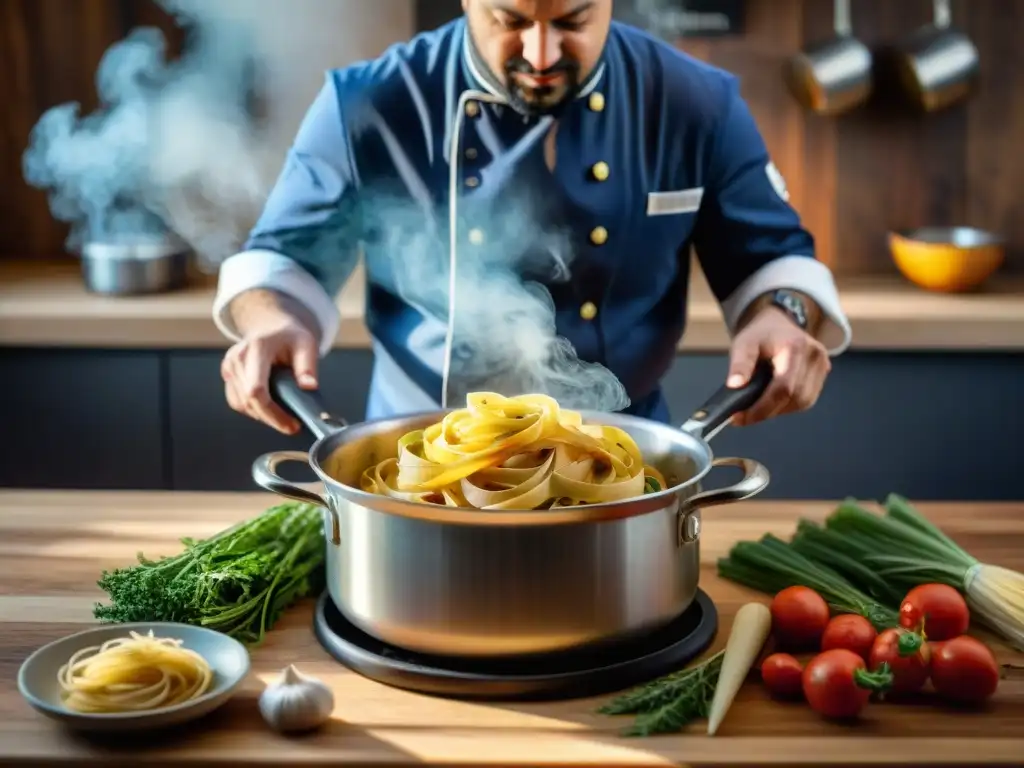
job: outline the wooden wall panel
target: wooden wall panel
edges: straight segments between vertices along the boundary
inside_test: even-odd
[[[804,115],[802,120],[803,128],[802,161],[800,172],[802,176],[804,195],[796,204],[803,217],[805,226],[814,234],[818,256],[835,270],[838,266],[836,198],[838,186],[837,171],[837,153],[838,133],[835,121]],[[834,27],[831,2],[801,2],[801,48],[807,48],[834,36]]]
[[[0,158],[0,253],[51,254],[62,250],[67,227],[51,218],[45,194],[26,186],[22,174],[22,157],[31,129],[41,114],[49,107],[69,101],[81,101],[83,115],[96,107],[94,75],[104,50],[124,34],[120,5],[102,0],[94,3],[66,2],[59,0],[1,0],[0,5],[0,103],[5,107],[0,113],[1,149]]]
[[[948,224],[964,221],[966,185],[965,186],[966,105],[959,105],[939,114],[917,115],[894,86],[897,78],[886,68],[884,51],[932,19],[930,0],[860,0],[853,4],[856,12],[853,16],[856,34],[877,53],[876,95],[865,107],[835,120],[838,136],[836,214],[837,261],[843,272],[894,271],[885,243],[887,231],[929,224]],[[954,1],[954,13],[959,19],[964,2]]]
[[[51,216],[46,194],[25,184],[22,172],[22,159],[32,127],[46,110],[61,103],[79,101],[82,115],[90,114],[97,106],[95,74],[105,51],[135,26],[154,25],[164,30],[170,41],[169,52],[173,54],[181,38],[174,23],[153,0],[0,0],[0,105],[0,177],[0,257],[52,256],[62,254],[68,227]]]
[[[816,239],[821,258],[842,274],[895,274],[885,241],[890,230],[929,225],[962,225],[993,229],[1009,239],[1009,271],[1024,272],[1024,217],[1015,216],[1016,190],[1024,186],[1024,158],[1017,150],[1017,136],[1024,136],[1024,54],[1017,37],[1024,21],[1024,0],[953,0],[953,23],[968,32],[979,49],[982,67],[979,86],[968,101],[937,114],[919,115],[903,100],[885,63],[888,49],[932,18],[932,0],[852,0],[853,32],[877,53],[876,93],[866,106],[840,117],[825,118],[803,112],[781,85],[784,60],[801,47],[829,38],[833,33],[832,0],[748,0],[748,31],[745,37],[679,41],[680,48],[737,74],[777,165],[786,177],[793,200]]]
[[[967,108],[967,125],[968,137],[965,166],[967,187],[966,218],[978,226],[1002,231],[1013,245],[1011,268],[1024,273],[1024,207],[1021,202],[1024,189],[1024,151],[1020,148],[1024,137],[1024,46],[1021,41],[1021,33],[1024,29],[1024,2],[1020,0],[971,0],[968,6],[969,16],[966,28],[979,48],[981,59],[981,81],[979,91]]]
[[[1024,188],[1024,157],[1017,146],[1024,126],[1024,51],[1019,42],[1019,30],[1024,29],[1024,0],[954,0],[954,23],[970,32],[983,58],[980,87],[968,102],[940,114],[917,116],[893,93],[882,67],[878,95],[863,109],[834,119],[805,114],[785,90],[781,71],[786,58],[804,46],[832,35],[832,0],[747,0],[747,32],[741,37],[683,41],[679,45],[696,56],[736,73],[799,210],[816,239],[821,257],[841,273],[893,273],[884,238],[891,228],[959,224],[995,229],[1010,239],[1010,270],[1024,273],[1024,218],[1016,214],[1018,189]],[[151,0],[0,0],[0,125],[0,257],[51,256],[61,253],[66,227],[50,217],[45,195],[24,185],[20,161],[30,129],[44,110],[63,101],[80,100],[87,111],[95,104],[93,77],[103,51],[136,24],[155,24],[172,33],[172,46],[180,42],[170,21]],[[932,0],[851,0],[854,32],[880,51],[931,18]],[[429,0],[435,12],[424,25],[434,26],[458,12],[458,0],[442,13],[442,0]]]

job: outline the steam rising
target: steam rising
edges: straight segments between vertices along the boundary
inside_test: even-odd
[[[539,230],[537,206],[545,203],[532,186],[525,195],[502,193],[498,208],[486,212],[486,244],[477,248],[462,241],[457,253],[452,381],[448,404],[459,404],[467,392],[486,390],[504,394],[545,393],[557,399],[562,407],[613,412],[627,407],[630,401],[621,382],[603,365],[581,361],[570,343],[556,333],[554,301],[545,283],[555,285],[568,283],[573,253],[568,231]],[[375,200],[369,228],[385,231],[385,251],[394,255],[387,273],[377,277],[426,315],[446,318],[450,270],[447,238],[420,212],[406,204]]]
[[[187,241],[206,265],[213,265],[237,248],[257,214],[273,178],[274,162],[264,136],[249,113],[255,74],[250,45],[254,30],[244,23],[234,23],[224,12],[238,6],[232,2],[203,3],[199,0],[164,0],[160,3],[194,31],[188,49],[179,60],[167,62],[165,36],[156,28],[137,28],[106,52],[95,75],[100,110],[83,118],[79,103],[62,104],[45,113],[35,127],[23,160],[24,176],[31,185],[49,190],[51,211],[57,219],[72,224],[67,246],[76,251],[84,241],[163,234],[169,230]]]
[[[22,164],[27,183],[48,191],[53,217],[72,225],[67,247],[76,252],[84,242],[170,233],[186,241],[208,271],[241,248],[268,195],[301,114],[297,114],[285,137],[257,118],[254,100],[268,89],[283,92],[320,87],[323,69],[288,69],[281,60],[302,61],[304,45],[329,49],[335,36],[321,21],[322,4],[297,0],[157,0],[191,31],[182,57],[168,62],[165,37],[155,28],[137,28],[106,52],[95,77],[101,108],[83,117],[77,103],[54,106],[36,124]],[[573,254],[565,232],[540,233],[527,203],[510,201],[499,216],[489,213],[487,246],[468,252],[463,245],[458,258],[451,404],[458,404],[464,392],[485,389],[503,393],[544,392],[558,399],[563,407],[613,411],[629,405],[624,387],[606,367],[581,361],[567,341],[556,334],[554,303],[543,283],[567,281]],[[448,240],[428,214],[405,201],[373,199],[362,206],[372,212],[392,256],[386,270],[373,267],[370,272],[410,303],[444,323],[448,315]],[[355,15],[381,13],[375,4],[335,0]],[[345,222],[339,222],[335,236],[321,239],[322,245],[342,239]],[[282,57],[282,43],[291,51]]]

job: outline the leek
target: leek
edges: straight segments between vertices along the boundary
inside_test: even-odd
[[[792,586],[805,586],[817,591],[835,613],[854,613],[864,616],[879,630],[899,625],[896,611],[879,603],[870,596],[858,590],[842,574],[799,552],[791,545],[771,534],[767,534],[758,541],[742,541],[734,545],[727,557],[718,560],[718,571],[722,577],[756,590],[773,594]]]
[[[927,583],[942,583],[954,587],[964,595],[974,619],[996,632],[1018,650],[1024,651],[1024,575],[1005,568],[980,562],[924,517],[903,497],[892,493],[883,502],[884,514],[874,514],[851,500],[844,501],[821,528],[809,522],[800,525],[792,543],[793,548],[815,562],[832,565],[854,584],[886,605],[898,606],[902,595],[916,586]]]

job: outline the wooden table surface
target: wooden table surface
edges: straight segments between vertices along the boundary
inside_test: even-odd
[[[622,737],[618,731],[627,721],[594,714],[602,699],[527,705],[468,703],[428,697],[388,688],[351,673],[327,656],[311,634],[311,603],[293,609],[252,656],[252,673],[243,690],[219,712],[172,735],[101,742],[73,735],[29,708],[16,691],[17,667],[34,648],[92,624],[91,605],[102,596],[95,584],[101,570],[131,564],[140,550],[150,557],[177,553],[181,536],[206,537],[276,502],[267,494],[6,491],[0,493],[0,759],[2,765],[291,766],[417,764],[474,766],[601,765],[634,766],[695,765],[939,765],[1024,764],[1024,679],[1009,677],[986,712],[967,714],[926,706],[873,705],[855,726],[826,723],[802,705],[773,703],[753,679],[745,686],[716,738],[705,737],[702,723],[681,734],[640,739]],[[715,648],[723,646],[736,608],[757,595],[715,577],[714,562],[736,539],[752,539],[769,530],[787,536],[800,516],[821,518],[833,508],[833,503],[749,502],[708,511],[704,523],[702,584],[720,608],[721,624]],[[320,733],[295,740],[277,735],[265,728],[255,706],[258,693],[288,662],[327,681],[337,693],[334,718]],[[1024,504],[921,504],[921,509],[982,560],[1024,570]],[[1001,662],[1021,664],[1021,655],[996,647]]]

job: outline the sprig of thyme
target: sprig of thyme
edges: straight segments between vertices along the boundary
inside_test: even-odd
[[[644,737],[657,734],[677,732],[692,721],[701,718],[706,718],[719,677],[724,651],[720,651],[699,664],[671,674],[633,689],[617,697],[598,710],[599,714],[614,715],[636,714],[635,722],[624,731],[625,736]]]

